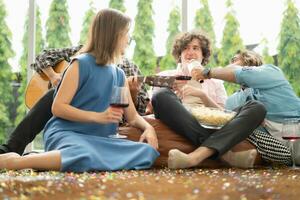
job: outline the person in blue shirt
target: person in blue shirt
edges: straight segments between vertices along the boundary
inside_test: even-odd
[[[244,89],[237,92],[230,96],[227,100],[225,107],[226,108],[231,110],[246,102],[246,100],[250,99],[254,99],[259,101],[263,103],[267,110],[267,114],[266,119],[273,122],[281,123],[287,118],[300,118],[300,101],[293,89],[284,75],[282,71],[279,67],[270,64],[266,64],[256,67],[250,66],[240,67],[233,63],[233,64],[222,69],[212,69],[210,73],[210,77],[220,77],[220,79],[235,82],[241,85]],[[218,75],[224,71],[226,73],[223,75]],[[228,78],[224,78],[225,74],[229,75]]]
[[[271,152],[275,149],[274,145],[287,144],[282,138],[282,126],[285,120],[290,118],[293,119],[300,119],[300,100],[295,93],[293,89],[280,68],[271,64],[263,64],[259,66],[243,66],[240,59],[238,59],[239,55],[238,53],[233,59],[233,63],[225,67],[209,68],[198,67],[193,70],[193,75],[200,80],[210,78],[215,78],[230,82],[236,83],[241,85],[241,89],[228,97],[225,106],[226,109],[232,110],[244,104],[250,100],[256,100],[262,103],[267,110],[266,117],[263,124],[257,129],[261,132],[265,133],[266,138],[272,137],[274,138],[269,140],[269,149]],[[280,161],[286,164],[290,163],[290,152],[286,152],[286,147],[283,152],[285,159],[281,160],[275,157],[273,159],[275,161]],[[254,52],[244,52],[249,55],[254,54]],[[257,140],[263,139],[263,136]],[[267,159],[272,160],[272,157]]]
[[[22,156],[16,153],[9,153],[0,155],[0,169],[19,169],[30,168],[46,170],[69,171],[74,172],[118,170],[131,169],[145,169],[151,167],[155,160],[159,155],[157,137],[154,128],[139,115],[135,109],[133,101],[130,95],[128,96],[129,104],[127,108],[122,108],[110,106],[110,99],[114,87],[125,87],[129,90],[124,72],[114,64],[120,59],[122,54],[127,46],[129,38],[128,33],[130,25],[130,18],[118,11],[113,9],[102,9],[96,15],[91,26],[89,40],[76,58],[72,60],[70,65],[66,71],[60,84],[55,94],[55,98],[52,107],[53,116],[46,125],[44,131],[45,153]],[[140,142],[110,138],[108,136],[116,132],[116,125],[122,118],[123,114],[130,125],[144,130],[140,138]],[[141,143],[144,141],[148,143]]]

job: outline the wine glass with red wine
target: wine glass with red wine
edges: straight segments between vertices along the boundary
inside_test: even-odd
[[[292,169],[300,169],[300,168],[296,166],[295,161],[296,153],[294,150],[294,142],[300,139],[300,127],[299,123],[300,123],[299,119],[295,119],[293,118],[291,119],[285,119],[283,124],[282,131],[282,139],[287,140],[289,143],[292,159]]]
[[[127,87],[117,87],[116,85],[113,89],[110,102],[110,106],[112,107],[125,108],[129,106],[129,96]],[[118,129],[119,127],[117,123],[116,133],[112,135],[109,135],[110,138],[127,138],[127,136],[119,134],[119,130]]]

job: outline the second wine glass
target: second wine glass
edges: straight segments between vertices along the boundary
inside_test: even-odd
[[[121,87],[115,86],[113,89],[110,102],[110,106],[115,107],[121,108],[125,108],[129,106],[129,96],[127,87]],[[127,138],[127,136],[119,134],[118,123],[117,126],[116,133],[108,136],[111,138]]]
[[[291,153],[292,161],[292,169],[299,169],[299,167],[297,167],[295,163],[296,153],[294,148],[295,144],[295,140],[296,141],[300,139],[300,132],[299,123],[299,119],[295,119],[291,118],[293,119],[285,119],[283,124],[282,131],[282,139],[287,140],[289,144]]]

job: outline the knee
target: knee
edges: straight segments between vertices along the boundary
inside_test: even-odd
[[[262,120],[265,118],[267,111],[265,107],[261,102],[254,100],[247,102],[247,106],[249,106],[254,114],[258,118]]]
[[[154,108],[156,105],[157,107],[158,101],[161,105],[161,103],[166,102],[167,102],[171,95],[173,95],[173,93],[170,89],[166,88],[160,88],[160,89],[154,92],[152,96],[151,102]]]

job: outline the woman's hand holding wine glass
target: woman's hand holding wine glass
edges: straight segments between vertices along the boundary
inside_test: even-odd
[[[112,106],[108,108],[104,113],[104,122],[102,123],[120,123],[118,122],[122,120],[122,118],[124,111],[122,108],[116,107],[112,107]]]
[[[115,119],[120,119],[120,109],[124,110],[123,109],[129,106],[129,99],[128,88],[126,87],[119,87],[115,86],[112,92],[110,104],[111,108],[109,109],[110,113],[110,117],[117,118]],[[114,122],[117,123],[117,130],[115,134],[111,135],[109,135],[109,137],[114,138],[124,138],[128,137],[124,135],[120,135],[118,132],[118,127],[119,121]]]

